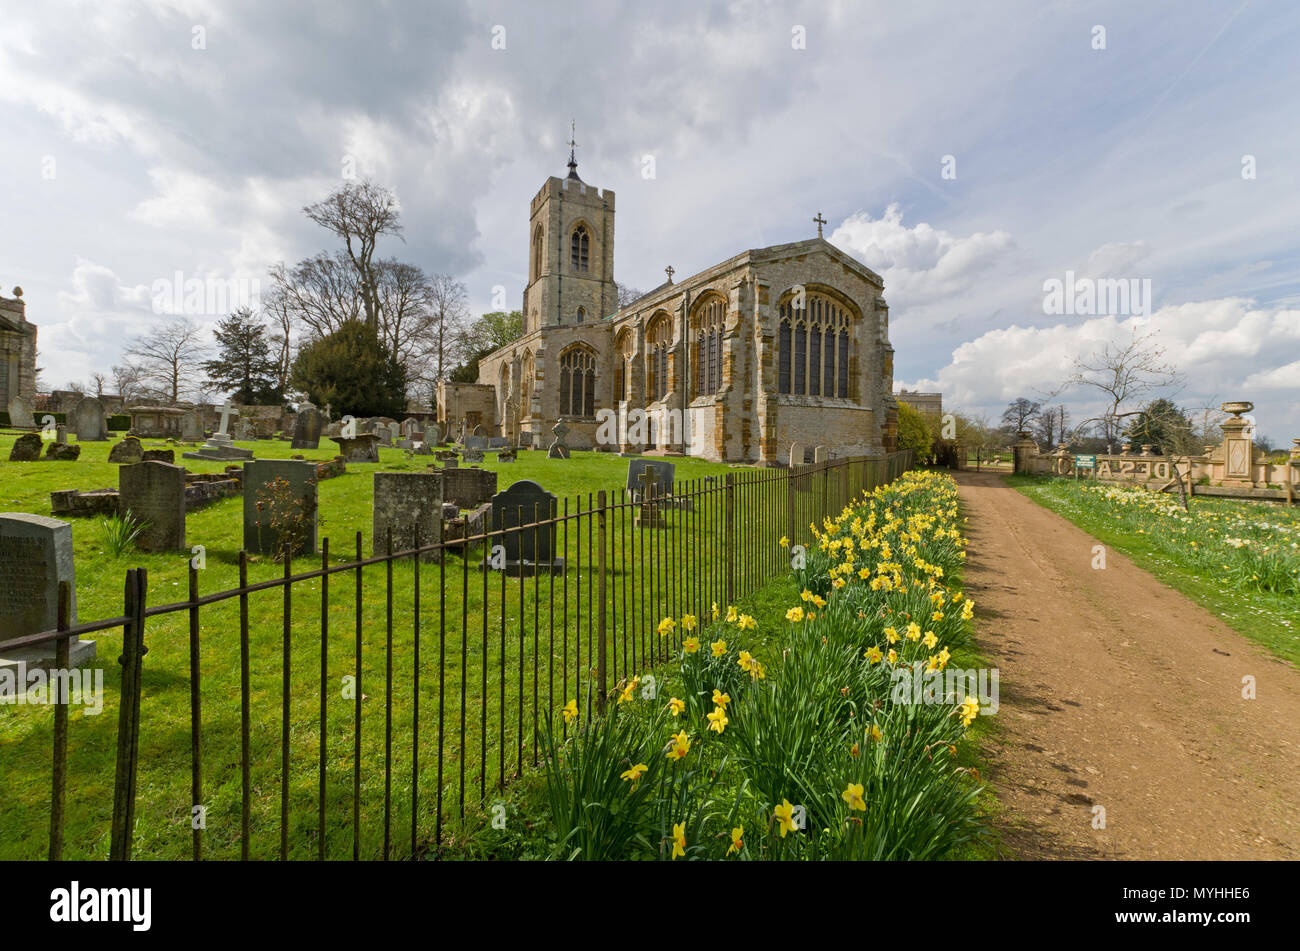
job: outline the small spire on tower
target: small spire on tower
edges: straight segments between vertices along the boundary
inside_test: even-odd
[[[575,155],[575,151],[577,144],[575,140],[575,121],[571,119],[571,137],[568,143],[571,147],[570,151],[570,155],[568,163],[569,173],[568,178],[577,180],[579,178],[577,172],[577,164]]]

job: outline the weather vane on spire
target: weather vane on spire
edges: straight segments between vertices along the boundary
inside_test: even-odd
[[[571,137],[568,143],[571,146],[568,167],[570,170],[569,178],[577,178],[576,170],[577,166],[575,151],[577,144],[575,140],[575,121],[571,119]]]

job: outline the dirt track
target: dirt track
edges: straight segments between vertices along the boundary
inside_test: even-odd
[[[999,733],[989,745],[990,779],[1004,807],[998,825],[1006,852],[1022,858],[1210,859],[1300,857],[1300,672],[1233,632],[1213,615],[1107,548],[1105,570],[1092,569],[1094,538],[1010,488],[996,474],[958,473],[970,541],[965,589],[977,603],[976,639],[1000,674]],[[1242,677],[1254,675],[1258,699],[1242,700]],[[1094,804],[1105,808],[1106,829],[1093,829]]]

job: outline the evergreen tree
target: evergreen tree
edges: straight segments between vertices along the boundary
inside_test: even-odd
[[[272,356],[266,328],[249,308],[241,308],[219,323],[213,332],[218,348],[218,356],[202,364],[209,386],[218,391],[228,392],[235,403],[274,405],[283,402],[284,394],[279,384],[276,360]]]
[[[374,416],[402,417],[406,406],[406,374],[403,367],[383,343],[375,330],[360,320],[349,320],[333,333],[318,338],[303,346],[294,362],[291,380],[294,387],[307,393],[309,399],[318,406],[330,405],[334,416],[351,415],[360,418]]]

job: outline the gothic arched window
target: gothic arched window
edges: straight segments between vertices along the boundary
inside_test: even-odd
[[[586,313],[584,308],[578,307],[576,314],[576,321],[580,323],[584,322]]]
[[[672,331],[670,322],[665,314],[653,319],[647,332],[647,396],[652,402],[664,399],[669,391],[668,366],[668,351],[671,344]]]
[[[589,264],[589,237],[585,226],[579,225],[573,232],[571,238],[571,266],[573,270],[587,272]]]
[[[596,415],[594,402],[596,362],[595,355],[585,347],[575,345],[560,355],[560,415],[592,418]]]
[[[805,291],[802,308],[796,306],[800,299],[791,292],[780,303],[777,339],[777,390],[783,394],[847,398],[852,396],[849,377],[851,338],[850,327],[856,316],[851,304],[829,292],[809,290]]]
[[[723,330],[727,305],[725,299],[717,294],[705,298],[696,306],[692,320],[692,329],[695,341],[695,396],[711,395],[720,391],[722,383],[723,351]]]
[[[539,226],[535,232],[533,246],[533,280],[535,281],[540,278],[542,270],[543,250],[543,229]]]

